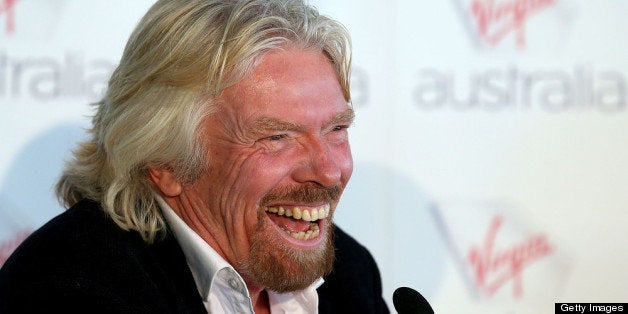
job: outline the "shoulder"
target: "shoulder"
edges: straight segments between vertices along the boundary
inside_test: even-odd
[[[71,208],[52,219],[30,235],[12,254],[0,270],[0,291],[10,285],[13,291],[24,283],[33,284],[40,282],[56,280],[60,278],[72,278],[78,285],[81,278],[87,278],[92,277],[91,273],[104,272],[111,268],[108,264],[113,260],[120,260],[121,256],[136,251],[134,247],[142,247],[141,239],[131,233],[118,228],[99,207],[98,203],[91,201],[81,201]],[[53,286],[57,282],[45,283]]]
[[[150,303],[152,309],[159,309],[158,303],[147,299],[159,295],[156,286],[155,278],[165,278],[162,263],[156,256],[151,246],[144,242],[138,233],[121,229],[100,209],[98,203],[90,201],[82,201],[50,221],[36,231],[23,242],[0,269],[0,313],[4,307],[13,308],[17,306],[42,306],[28,300],[38,300],[54,309],[56,304],[60,308],[91,308],[98,312],[108,309],[115,311],[122,310],[132,311],[138,307]],[[94,309],[98,305],[100,310]]]
[[[80,202],[51,220],[30,235],[15,251],[2,268],[12,268],[38,267],[45,264],[47,269],[51,265],[60,266],[80,261],[84,264],[91,260],[96,261],[106,255],[123,254],[127,245],[144,246],[138,234],[120,229],[100,208],[97,202],[86,200]]]
[[[325,283],[318,289],[319,297],[319,313],[336,312],[389,313],[382,296],[382,290],[380,274],[376,262],[366,247],[362,245],[352,237],[337,226],[335,228],[334,242],[336,249],[336,258],[332,272],[324,277]]]

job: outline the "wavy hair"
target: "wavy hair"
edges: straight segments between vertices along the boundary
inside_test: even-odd
[[[86,198],[99,202],[104,210],[122,229],[138,231],[146,242],[151,243],[165,231],[165,223],[153,195],[153,185],[147,174],[148,167],[169,167],[182,182],[192,182],[207,166],[203,146],[197,139],[200,122],[215,109],[214,101],[224,89],[236,83],[251,72],[267,52],[287,46],[319,50],[326,54],[334,66],[346,100],[350,102],[349,81],[351,58],[350,38],[344,27],[330,18],[320,15],[316,9],[300,0],[159,0],[151,7],[130,36],[118,66],[111,76],[104,98],[97,103],[89,140],[78,144],[56,187],[57,196],[64,206],[69,207]]]

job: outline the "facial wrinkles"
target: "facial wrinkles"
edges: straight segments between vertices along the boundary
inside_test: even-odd
[[[231,159],[228,165],[222,165],[221,169],[226,172],[220,176],[224,181],[214,183],[221,188],[220,192],[217,196],[219,201],[217,205],[221,212],[219,213],[225,218],[225,224],[229,224],[232,228],[225,228],[228,234],[229,242],[232,247],[232,252],[239,252],[234,246],[243,244],[240,242],[248,240],[240,236],[246,228],[246,223],[254,213],[250,209],[257,207],[257,204],[251,204],[247,203],[248,198],[245,195],[249,189],[251,178],[246,177],[247,170],[246,162],[250,155],[241,155],[237,158]]]
[[[205,189],[209,194],[209,215],[219,215],[226,225],[219,228],[228,231],[221,236],[229,262],[242,266],[247,278],[255,278],[264,286],[276,289],[292,289],[308,285],[330,268],[333,260],[333,247],[331,243],[331,208],[336,206],[351,169],[343,168],[345,176],[338,182],[328,180],[323,184],[312,181],[308,164],[317,153],[312,144],[327,145],[331,149],[329,158],[347,159],[348,147],[343,146],[342,132],[335,132],[336,125],[347,126],[353,117],[339,93],[335,73],[320,57],[306,52],[298,51],[293,55],[270,55],[265,63],[261,63],[250,77],[224,91],[220,98],[225,102],[211,123],[208,135],[213,156]],[[296,208],[326,208],[329,215],[314,222],[287,216],[281,217],[272,214],[268,207],[281,205]],[[319,242],[299,242],[286,236],[281,230],[300,231],[306,227],[321,229]],[[272,135],[288,135],[279,140]],[[334,185],[326,189],[325,184]]]
[[[209,200],[198,197],[205,194],[199,193],[199,188],[203,189],[205,185],[198,186],[197,184],[192,184],[185,188],[178,199],[180,206],[191,209],[191,211],[182,211],[179,213],[186,222],[191,225],[192,229],[196,230],[208,243],[219,246],[217,248],[224,253],[225,251],[221,244],[225,242],[222,239],[226,233],[222,232],[226,230],[222,216],[213,215],[205,210],[210,207]]]
[[[214,121],[214,126],[206,132],[213,135],[209,139],[210,146],[208,151],[212,153],[206,176],[207,180],[199,183],[193,187],[197,196],[210,194],[201,201],[205,206],[194,206],[194,210],[199,209],[198,215],[204,218],[205,229],[215,241],[226,260],[233,260],[243,257],[231,255],[241,251],[236,246],[248,245],[246,237],[237,236],[246,230],[247,210],[240,211],[236,209],[256,208],[256,204],[246,204],[247,198],[243,196],[250,181],[245,178],[247,160],[252,155],[239,153],[243,146],[228,133],[230,129],[221,127],[224,120],[220,119]]]
[[[222,141],[220,145],[212,148],[222,156],[213,160],[222,164],[211,163],[210,167],[210,175],[215,178],[219,178],[220,182],[214,182],[213,188],[219,189],[213,206],[219,209],[223,220],[223,227],[227,235],[227,245],[231,248],[227,252],[232,252],[239,256],[233,256],[233,260],[238,260],[245,257],[237,247],[249,246],[252,242],[251,233],[242,231],[247,230],[247,221],[254,219],[257,231],[261,231],[266,213],[263,208],[272,205],[318,205],[325,202],[335,208],[343,188],[341,183],[329,188],[323,187],[315,183],[309,183],[295,187],[285,187],[275,188],[263,195],[260,190],[261,200],[255,204],[245,202],[252,199],[246,197],[250,190],[254,178],[247,177],[246,173],[251,173],[251,167],[259,168],[260,163],[250,159],[261,158],[257,151],[264,148],[252,147],[246,147],[242,145],[234,146],[233,141]],[[285,128],[300,129],[299,125],[268,117],[262,117],[255,120],[252,127],[247,128],[247,135],[252,130],[281,129]],[[332,118],[325,128],[337,123],[350,124],[354,112],[349,108]],[[250,237],[241,237],[247,233]],[[219,171],[219,173],[211,173],[213,171]]]
[[[226,115],[227,117],[220,120],[219,124],[220,126],[221,139],[225,142],[230,144],[236,147],[247,147],[252,146],[255,140],[247,130],[241,119],[231,114],[231,110],[225,109],[222,110],[229,111]]]
[[[224,230],[225,240],[219,243],[224,254],[230,255],[228,259],[233,260],[241,259],[246,257],[239,255],[244,252],[237,247],[249,247],[248,238],[241,235],[246,234],[247,227],[252,221],[257,222],[256,210],[258,203],[247,203],[252,200],[247,194],[256,188],[251,186],[256,181],[251,177],[252,167],[259,168],[259,163],[250,159],[258,157],[257,151],[261,149],[245,142],[252,137],[244,132],[239,119],[229,114],[229,109],[223,109],[223,113],[227,118],[216,120],[218,131],[215,125],[213,129],[215,135],[211,137],[211,146],[210,151],[215,152],[208,170],[208,176],[212,178],[207,188],[215,191],[209,200],[211,212],[210,216],[216,216],[220,218],[208,218],[222,221],[219,226],[211,226],[211,230]],[[264,192],[259,190],[259,197],[254,199],[259,199]]]
[[[238,84],[230,89],[238,92],[232,93],[228,91],[223,95],[223,104],[229,103],[230,107],[222,109],[228,111],[229,119],[225,119],[223,126],[224,130],[229,130],[233,140],[237,140],[239,144],[252,145],[260,134],[264,131],[266,122],[259,119],[259,118],[251,122],[247,122],[249,117],[245,116],[236,116],[237,109],[248,103],[267,103],[278,88],[277,83],[272,76],[266,75],[246,84]],[[250,95],[256,95],[252,98]]]

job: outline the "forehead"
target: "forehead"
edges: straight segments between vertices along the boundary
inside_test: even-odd
[[[317,117],[322,118],[326,115],[330,117],[347,110],[348,105],[344,98],[338,78],[331,61],[320,51],[305,50],[293,48],[287,48],[267,53],[251,74],[238,83],[226,89],[221,96],[225,107],[234,113],[254,118],[258,116],[293,116],[293,118]]]

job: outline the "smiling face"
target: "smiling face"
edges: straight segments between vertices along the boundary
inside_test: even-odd
[[[218,110],[204,120],[200,139],[207,149],[208,170],[193,183],[181,186],[180,193],[166,198],[174,210],[244,277],[247,284],[278,291],[290,291],[304,288],[331,269],[334,255],[331,237],[331,218],[341,194],[351,175],[353,166],[347,130],[353,119],[353,112],[345,100],[335,72],[329,60],[319,51],[289,48],[268,53],[248,77],[225,90],[217,101]]]

